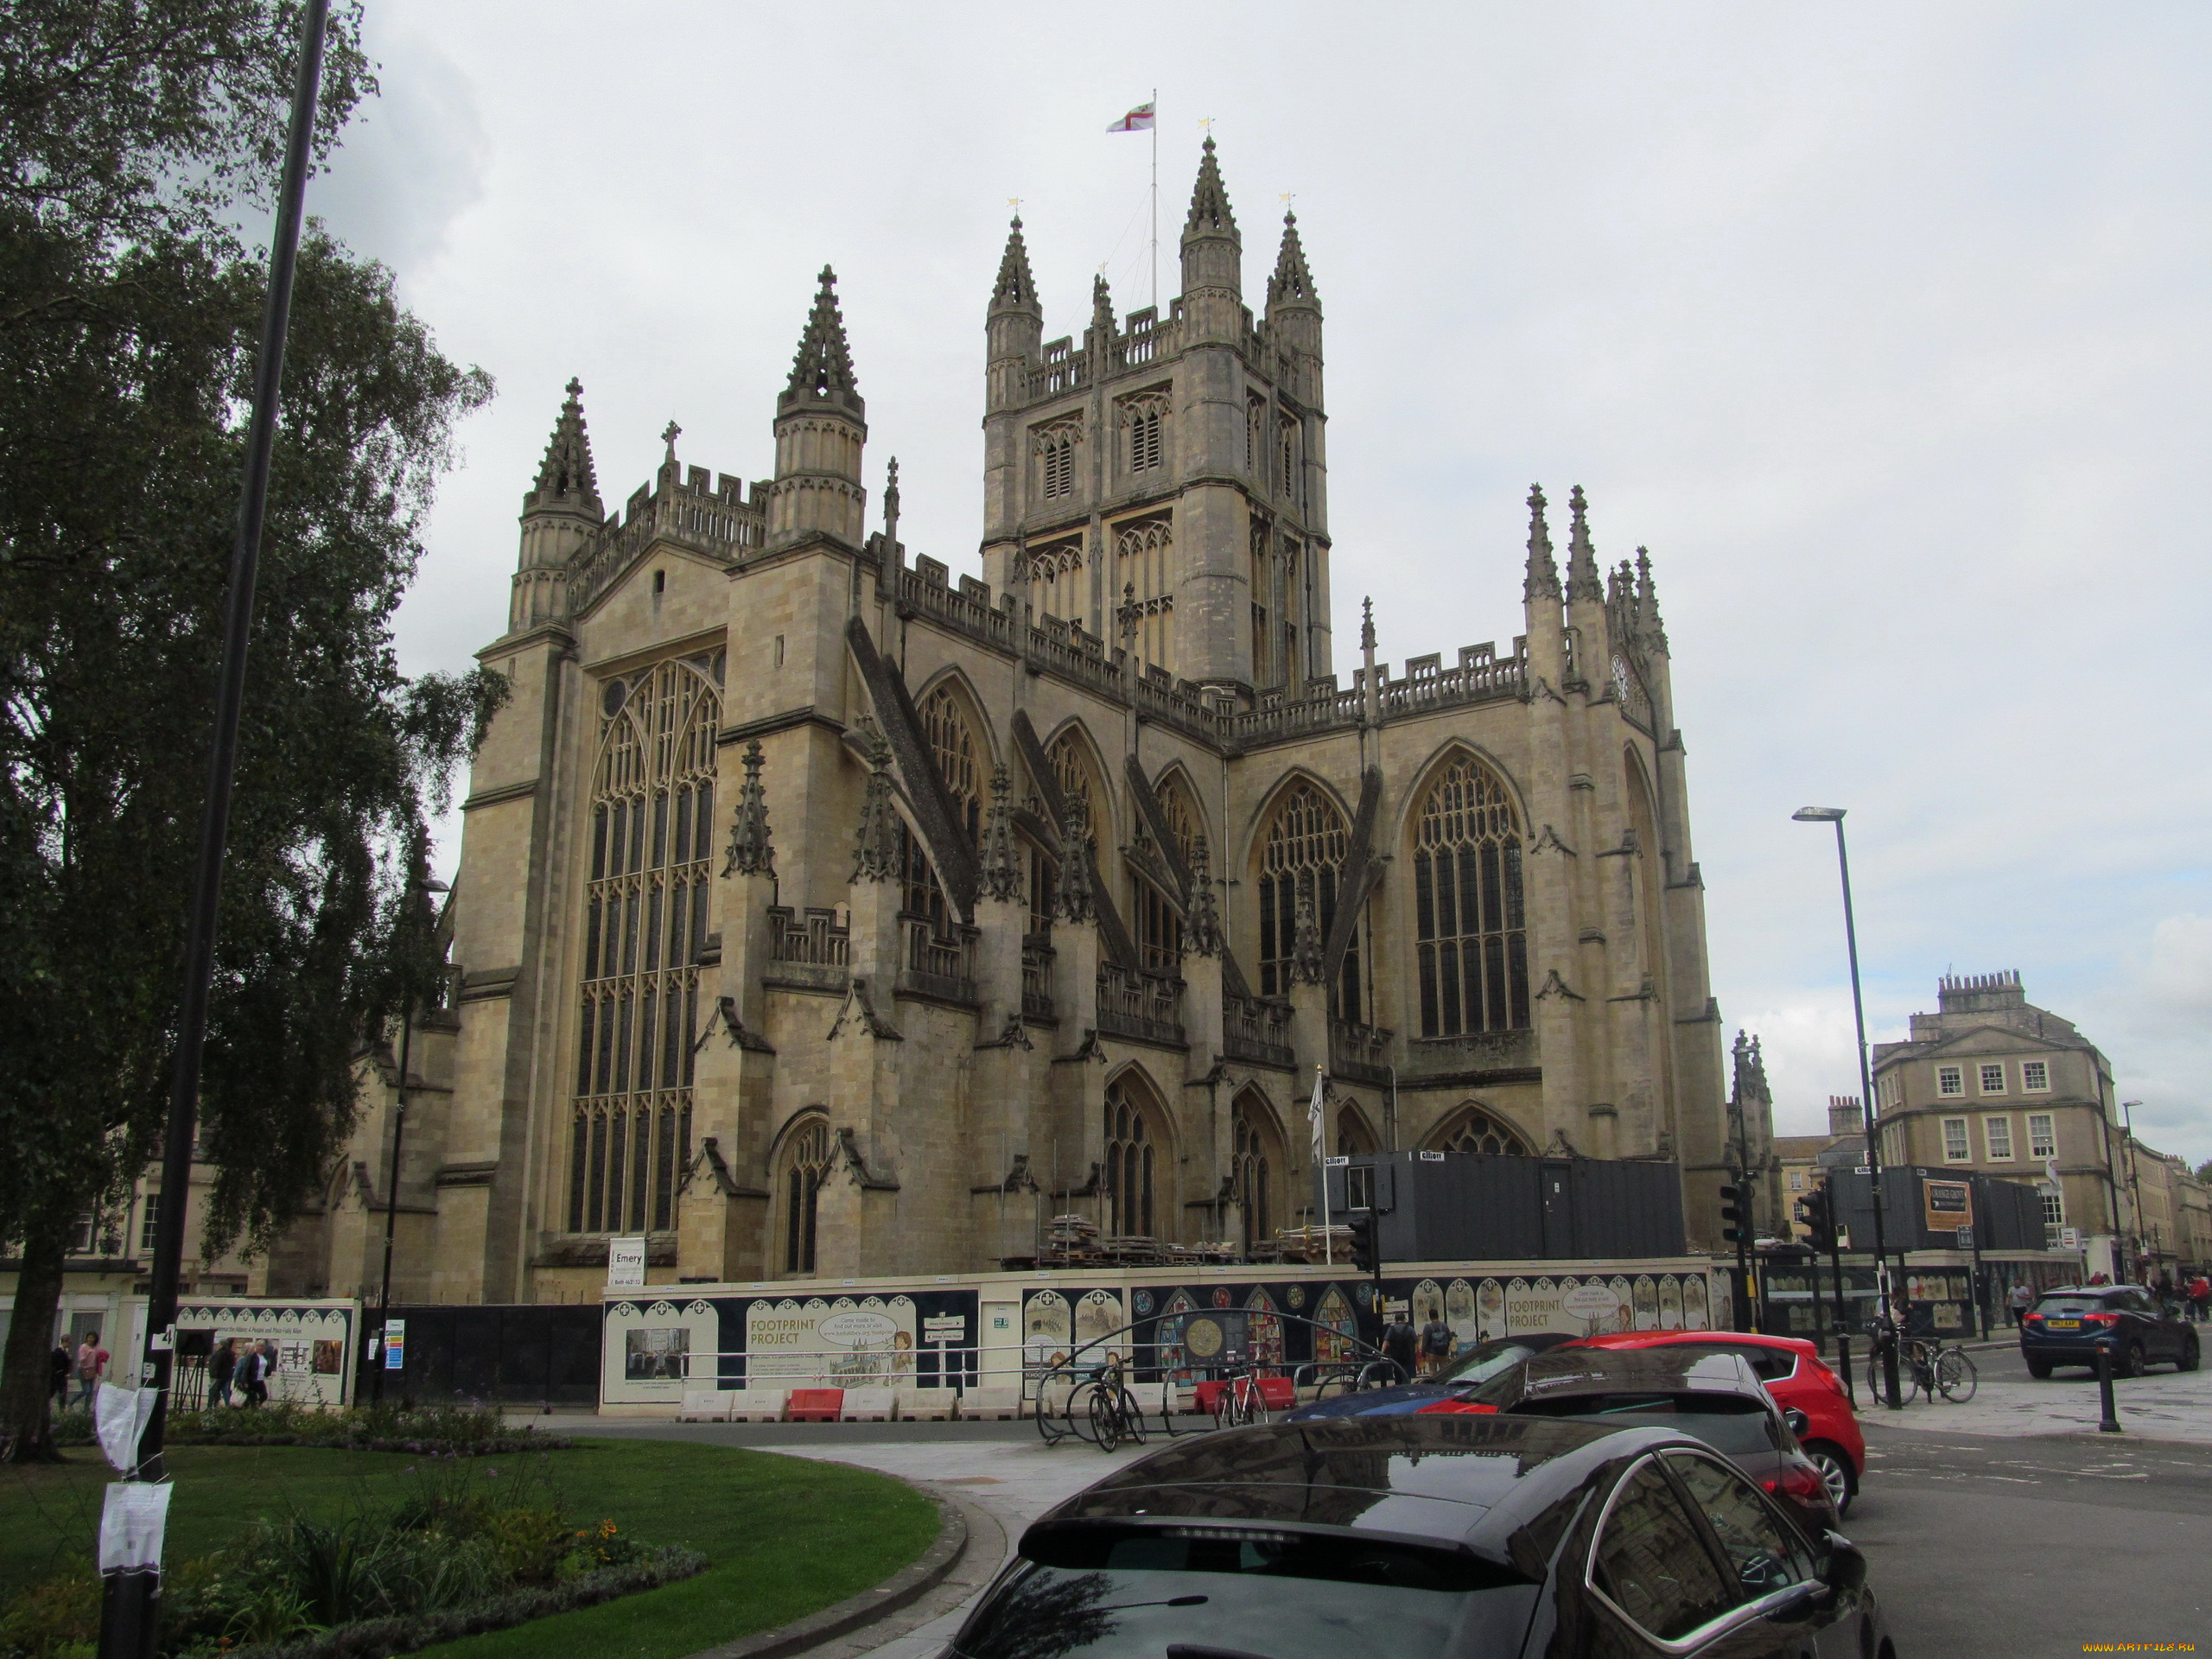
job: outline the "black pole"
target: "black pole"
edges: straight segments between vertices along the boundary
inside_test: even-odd
[[[1881,1344],[1885,1402],[1891,1409],[1902,1409],[1899,1385],[1894,1283],[1886,1270],[1885,1210],[1878,1127],[1864,1021],[1863,1001],[1844,826],[1840,813],[1834,819],[1862,1090],[1862,1114],[1870,1181],[1879,1311],[1890,1327]]]
[[[378,1334],[376,1363],[372,1375],[372,1401],[380,1404],[387,1362],[385,1351],[388,1337],[390,1294],[401,1151],[406,1115],[407,1082],[411,1042],[411,995],[403,1006],[403,1033],[397,1064],[397,1107],[388,1177],[388,1185],[378,1313]]]
[[[258,557],[264,523],[327,12],[327,0],[308,0],[305,6],[257,370],[245,474],[225,618],[224,645],[184,959],[176,1052],[162,1161],[162,1189],[138,1382],[157,1390],[155,1408],[139,1440],[135,1478],[165,1480],[165,1426],[200,1084]],[[104,1576],[100,1659],[151,1659],[158,1631],[159,1567]]]
[[[2120,1433],[2122,1429],[2117,1415],[2110,1352],[2101,1340],[2095,1351],[2096,1374],[2100,1389],[2101,1419],[2099,1428],[2101,1433]]]

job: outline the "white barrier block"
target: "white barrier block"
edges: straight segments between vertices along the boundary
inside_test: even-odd
[[[841,1421],[889,1421],[896,1416],[896,1395],[894,1390],[888,1389],[848,1389],[844,1390]]]
[[[1009,1387],[1000,1389],[982,1389],[964,1390],[959,1396],[957,1415],[963,1420],[983,1419],[1002,1421],[1017,1419],[1024,1415],[1020,1388]]]
[[[751,1387],[730,1394],[730,1421],[779,1421],[784,1416],[788,1391],[785,1389]]]
[[[700,1389],[687,1387],[683,1392],[678,1414],[678,1421],[715,1421],[725,1420],[732,1395],[716,1388]]]
[[[952,1390],[942,1388],[931,1389],[903,1389],[897,1391],[897,1414],[899,1421],[944,1421],[950,1415],[956,1397]]]

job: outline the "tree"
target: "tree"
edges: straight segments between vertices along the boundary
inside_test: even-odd
[[[83,1213],[124,1193],[158,1150],[173,1053],[180,964],[264,274],[224,226],[221,216],[267,194],[296,38],[296,9],[273,0],[44,0],[0,16],[0,1237],[21,1242],[16,1310],[0,1378],[0,1440],[13,1457],[47,1449],[44,1368],[68,1238]],[[450,363],[395,300],[389,274],[314,230],[302,246],[262,563],[201,1096],[200,1143],[218,1172],[203,1248],[269,1241],[322,1181],[354,1121],[359,1058],[425,973],[425,931],[406,891],[435,808],[505,690],[493,673],[404,679],[392,649],[391,619],[421,556],[420,527],[458,418],[489,397],[488,378]],[[322,113],[325,143],[370,82],[348,18],[337,19]]]

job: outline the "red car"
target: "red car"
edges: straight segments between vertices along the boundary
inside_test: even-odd
[[[1803,1452],[1819,1468],[1839,1517],[1845,1513],[1855,1494],[1865,1465],[1865,1442],[1841,1379],[1821,1359],[1815,1344],[1803,1338],[1742,1332],[1672,1331],[1613,1333],[1587,1338],[1564,1345],[1623,1349],[1685,1344],[1738,1354],[1749,1363],[1779,1408],[1801,1413],[1807,1422],[1796,1432]]]

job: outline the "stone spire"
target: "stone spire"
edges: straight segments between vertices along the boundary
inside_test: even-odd
[[[1210,136],[1204,143],[1202,159],[1180,244],[1181,272],[1186,326],[1211,341],[1233,342],[1242,331],[1241,236],[1231,212],[1215,156],[1215,147]]]
[[[1639,546],[1637,550],[1637,602],[1639,620],[1645,640],[1650,648],[1662,655],[1669,655],[1669,647],[1658,603],[1648,549]]]
[[[1041,307],[1036,296],[1034,283],[1022,233],[1021,221],[1017,214],[1013,219],[989,308],[992,312],[1020,311],[1041,316]]]
[[[778,405],[781,414],[803,407],[829,405],[858,416],[864,413],[864,404],[857,391],[850,352],[836,293],[834,271],[826,264],[820,274],[818,289],[796,354],[791,375]]]
[[[1095,340],[1103,344],[1110,340],[1116,330],[1115,316],[1109,286],[1102,271],[1094,277],[1092,329]]]
[[[1190,854],[1191,893],[1184,933],[1185,948],[1192,954],[1205,958],[1220,956],[1223,945],[1217,902],[1211,874],[1209,842],[1202,834],[1193,838]]]
[[[1584,602],[1602,603],[1605,596],[1588,530],[1586,496],[1580,485],[1571,490],[1570,501],[1572,517],[1567,596],[1571,605]]]
[[[871,729],[866,729],[870,769],[856,842],[855,861],[851,879],[854,882],[893,880],[899,876],[899,823],[889,773],[891,757],[890,745]]]
[[[1216,146],[1210,134],[1202,143],[1202,157],[1184,233],[1185,243],[1196,237],[1214,234],[1239,235],[1216,158]]]
[[[1059,916],[1071,924],[1094,920],[1095,899],[1090,874],[1091,836],[1079,805],[1071,802],[1061,830],[1061,851],[1057,907]]]
[[[1017,846],[1011,827],[1009,772],[1004,761],[995,766],[990,782],[991,800],[987,815],[981,858],[980,884],[983,898],[1001,902],[1015,901],[1020,895],[1022,874]]]
[[[1539,485],[1533,485],[1527,501],[1531,512],[1524,588],[1524,604],[1542,598],[1557,601],[1561,595],[1560,580],[1545,518],[1546,499]]]
[[[1271,321],[1278,310],[1292,307],[1309,308],[1318,313],[1320,308],[1297,228],[1294,213],[1287,211],[1276,268],[1268,284],[1268,310]]]
[[[597,491],[595,472],[581,403],[582,382],[572,378],[566,388],[567,396],[557,417],[534,486],[524,502],[524,513],[550,510],[583,513],[596,521],[605,517]]]
[[[743,754],[744,780],[741,786],[723,875],[775,875],[773,855],[761,778],[764,752],[756,738],[748,742]]]

